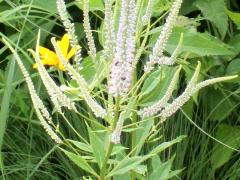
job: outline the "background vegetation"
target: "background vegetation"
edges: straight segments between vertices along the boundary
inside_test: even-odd
[[[233,180],[240,179],[240,167],[239,151],[233,149],[240,149],[239,103],[240,98],[239,79],[229,83],[219,84],[203,90],[188,102],[181,111],[164,124],[162,128],[156,130],[162,138],[168,140],[183,134],[189,135],[187,139],[176,145],[162,155],[161,160],[168,159],[170,154],[176,154],[173,164],[173,169],[180,169],[184,167],[182,172],[176,179],[196,180],[209,179]],[[1,179],[13,180],[18,179],[57,179],[77,179],[85,174],[79,171],[55,146],[44,131],[34,113],[26,86],[23,82],[23,78],[9,50],[0,41],[0,115]],[[178,42],[180,33],[184,31],[184,41],[181,49],[189,63],[183,66],[184,70],[179,86],[179,93],[191,76],[198,59],[203,64],[202,77],[213,77],[236,74],[240,74],[240,4],[238,0],[185,0],[176,26],[169,41],[167,49],[171,53]],[[15,43],[25,65],[31,73],[38,90],[47,105],[51,106],[37,74],[32,68],[33,61],[30,55],[25,52],[29,48],[34,48],[38,30],[41,29],[42,33],[41,43],[50,48],[50,36],[61,37],[64,32],[56,11],[55,0],[0,0],[0,36],[8,38]],[[150,32],[152,36],[149,42],[149,47],[153,45],[160,31],[159,25],[164,21],[164,15],[171,5],[171,1],[165,0],[156,0],[152,22],[155,23]],[[103,4],[102,0],[90,0],[91,20],[93,29],[98,29],[94,34],[95,38],[99,38],[98,50],[101,50]],[[86,57],[86,49],[84,49],[86,42],[82,24],[82,8],[81,1],[67,1],[69,11],[77,28],[77,33]],[[159,98],[159,91],[158,86],[163,81],[167,81],[168,77],[158,78],[161,72],[157,71],[149,77],[149,85],[155,93],[151,96],[146,95],[141,104],[151,103],[154,99]],[[84,73],[86,78],[90,79],[93,72],[90,65],[86,59],[85,66],[89,66],[89,70]],[[80,120],[73,117],[73,124],[80,131],[87,131],[82,129]],[[152,162],[154,166],[158,166],[157,162]],[[71,132],[67,132],[71,138]],[[143,59],[141,65],[146,61]],[[157,143],[151,141],[148,143]]]

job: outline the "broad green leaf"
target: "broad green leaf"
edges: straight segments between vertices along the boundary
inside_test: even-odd
[[[126,148],[121,145],[114,145],[113,149],[111,154],[112,156],[120,153],[127,149],[128,148]]]
[[[240,34],[239,33],[237,34],[231,38],[229,42],[227,43],[233,47],[233,51],[234,51],[236,56],[237,55],[240,53]]]
[[[175,139],[171,141],[161,143],[161,144],[156,147],[149,153],[150,155],[157,154],[168,148],[177,143],[182,141],[185,137],[186,139],[186,136],[180,136]]]
[[[148,106],[153,104],[159,100],[164,94],[165,93],[172,78],[175,72],[176,68],[169,67],[165,66],[167,67],[162,67],[159,69],[151,73],[147,79],[145,81],[141,90],[142,97],[140,102],[142,106]]]
[[[149,131],[150,131],[152,127],[154,122],[153,119],[150,119],[150,120],[143,122],[142,121],[139,125],[139,127],[141,127],[144,129],[140,129],[136,131],[136,142],[138,142],[136,146],[135,156],[136,154],[137,156],[140,152],[145,142],[149,135]]]
[[[94,63],[91,57],[89,56],[85,58],[84,59],[82,65],[83,67],[80,72],[83,76],[89,83],[92,82],[96,73],[96,70],[94,66]]]
[[[180,14],[187,15],[185,14],[189,14],[189,13],[197,10],[196,6],[194,4],[196,0],[184,0],[182,6],[180,10]]]
[[[225,4],[225,0],[197,0],[195,3],[196,7],[198,7],[202,12],[205,18],[211,21],[218,29],[222,37],[224,37],[227,31],[228,27],[228,18],[225,9],[226,5]]]
[[[104,11],[104,5],[102,0],[89,0],[89,10],[92,11],[101,10],[99,11]],[[82,0],[78,0],[77,2],[76,0],[76,5],[81,9],[83,10],[83,0],[81,1]]]
[[[144,156],[136,156],[128,158],[127,157],[118,163],[115,167],[107,176],[107,177],[111,177],[111,176],[123,174],[130,171],[131,170],[132,170],[138,166],[139,164],[145,160],[146,160],[146,156],[142,157]]]
[[[234,54],[230,46],[226,44],[223,43],[223,42],[207,33],[201,33],[182,27],[175,27],[173,30],[172,35],[171,35],[167,44],[166,51],[170,53],[172,53],[175,49],[179,41],[181,33],[183,33],[183,42],[181,47],[179,51],[179,53],[185,52],[192,53],[195,55],[200,56],[221,55],[232,55]],[[161,28],[157,28],[150,32],[154,34],[149,43],[153,45],[156,41],[160,33]]]
[[[149,179],[154,180],[166,180],[170,178],[171,178],[171,173],[174,172],[174,171],[171,172],[171,168],[173,160],[174,160],[175,156],[173,156],[170,160],[164,163],[159,162],[157,166],[153,166],[156,164],[154,163],[153,162],[158,160],[159,161],[160,161],[159,158],[154,157],[154,158],[152,158],[152,164],[153,170],[154,171],[150,174]],[[155,160],[153,160],[155,158],[157,159]]]
[[[67,151],[63,149],[61,149],[68,157],[71,160],[78,166],[82,169],[96,176],[97,176],[97,174],[91,167],[87,162],[85,159],[84,159],[79,155],[77,155],[71,152]]]
[[[238,26],[239,29],[240,27],[240,13],[234,12],[227,10],[226,9],[227,13],[227,14],[232,21]]]
[[[100,132],[99,134],[93,131],[88,127],[89,137],[90,137],[90,141],[92,148],[94,156],[95,157],[97,162],[100,167],[101,167],[104,160],[105,154],[105,148],[104,150],[105,145],[104,141],[99,137]],[[100,134],[103,135],[105,135],[105,133]]]
[[[226,71],[226,75],[232,75],[239,74],[240,72],[240,58],[238,58],[233,60],[232,60],[227,67]]]
[[[235,127],[223,124],[221,125],[219,125],[219,126],[216,133],[216,138],[226,144],[234,148],[239,148],[240,146],[240,128],[239,126],[235,126]],[[218,143],[216,143],[214,147],[214,150],[212,154],[211,159],[212,165],[214,170],[220,167],[230,160],[231,156],[234,151],[234,150],[228,148]]]

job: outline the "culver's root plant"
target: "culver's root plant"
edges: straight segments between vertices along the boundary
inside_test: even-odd
[[[184,37],[183,33],[175,50],[171,55],[167,56],[165,52],[166,45],[176,21],[183,0],[174,0],[160,34],[153,47],[148,49],[149,32],[151,28],[151,19],[154,0],[149,0],[144,15],[140,14],[141,0],[105,0],[104,25],[102,33],[103,37],[103,49],[99,50],[95,44],[97,40],[93,34],[90,23],[89,12],[89,0],[82,0],[84,21],[83,25],[87,40],[88,54],[95,72],[90,79],[86,79],[83,74],[84,71],[89,71],[88,67],[83,65],[84,60],[75,30],[74,24],[70,21],[64,0],[56,0],[58,13],[66,31],[61,40],[51,39],[53,50],[40,46],[40,31],[38,35],[35,50],[29,50],[36,62],[33,67],[38,71],[53,106],[51,113],[38,95],[28,72],[24,66],[23,61],[11,44],[5,38],[4,41],[15,57],[18,65],[26,81],[36,114],[46,132],[59,146],[60,150],[82,170],[82,177],[88,177],[92,179],[154,179],[168,179],[177,175],[182,170],[171,170],[174,155],[165,162],[161,162],[159,158],[161,152],[182,140],[184,135],[167,142],[162,142],[160,131],[162,124],[175,113],[197,92],[201,89],[212,84],[233,79],[237,76],[222,77],[210,79],[199,82],[199,77],[201,62],[197,64],[195,71],[183,92],[179,94],[174,92],[179,82],[182,65],[178,63],[177,59],[183,59],[179,51]],[[172,68],[173,72],[170,80],[160,98],[153,102],[146,104],[141,103],[146,92],[151,90],[149,77],[157,70],[163,71],[167,68]],[[65,73],[63,85],[47,71],[46,66],[51,66]],[[87,135],[82,132],[76,130],[70,118],[79,118],[79,124],[81,123],[83,129],[87,129]],[[78,137],[72,139],[63,129],[68,128]],[[56,113],[66,122],[65,126],[54,119]],[[69,110],[75,116],[65,116]],[[159,93],[163,86],[159,85]],[[145,64],[142,68],[139,64]]]

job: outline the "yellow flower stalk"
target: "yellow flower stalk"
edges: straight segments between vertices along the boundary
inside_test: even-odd
[[[48,49],[44,47],[40,46],[39,47],[39,52],[41,60],[43,65],[52,66],[54,66],[58,68],[59,70],[64,71],[65,71],[65,69],[63,65],[59,59],[56,53],[55,52]],[[66,32],[60,41],[57,41],[57,43],[60,48],[62,53],[68,62],[72,57],[73,57],[75,53],[75,49],[73,48],[72,47],[69,51],[69,37],[67,33]],[[33,68],[37,68],[37,64],[35,63],[33,66]]]

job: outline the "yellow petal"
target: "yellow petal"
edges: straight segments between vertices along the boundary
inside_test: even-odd
[[[44,47],[40,46],[39,49],[40,57],[42,61],[43,64],[45,65],[54,66],[58,64],[59,62],[59,60],[56,54],[57,53],[55,53],[52,51]]]
[[[33,64],[33,69],[36,69],[37,67],[37,63]]]
[[[71,49],[68,53],[66,57],[67,61],[68,60],[72,57],[73,57],[75,53],[75,49],[73,48],[71,48]]]
[[[65,34],[64,35],[61,40],[62,41],[57,41],[58,44],[65,58],[67,56],[69,45],[69,38],[67,33]]]
[[[65,68],[61,62],[58,64],[58,69],[62,71],[65,71]]]

